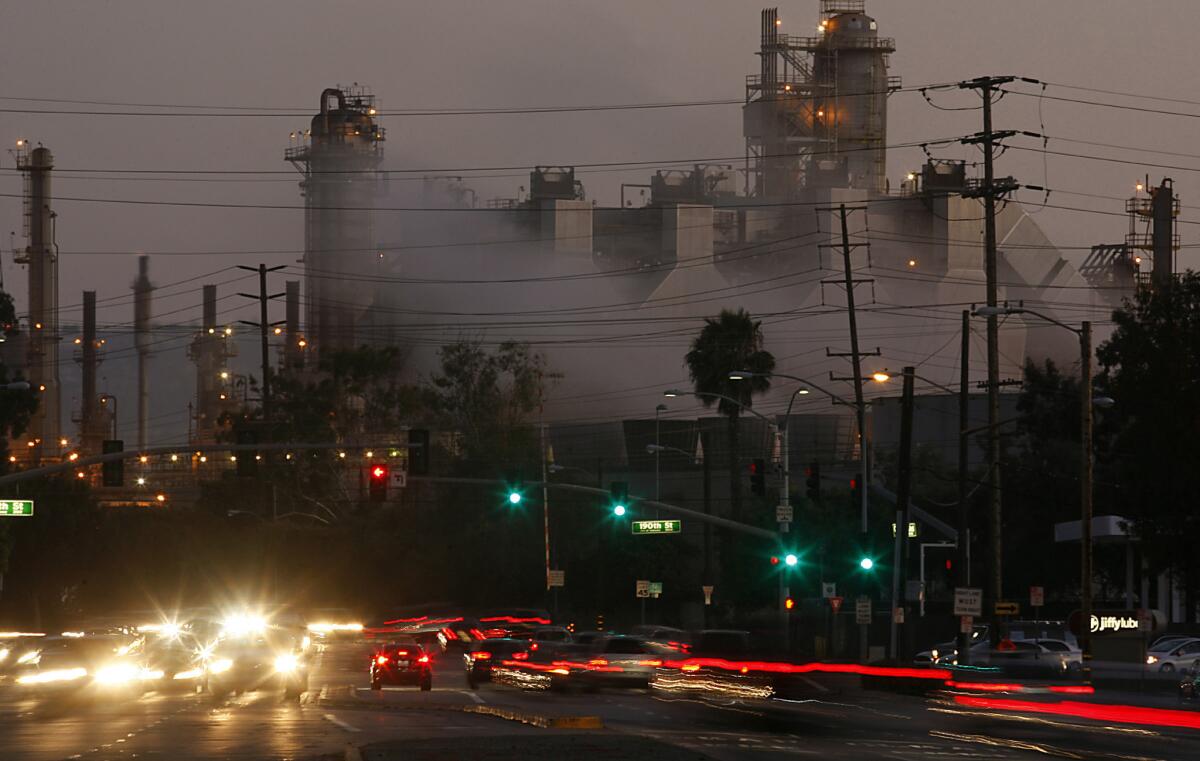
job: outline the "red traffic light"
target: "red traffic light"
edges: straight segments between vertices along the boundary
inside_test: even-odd
[[[781,559],[777,556],[771,556],[770,559],[770,564],[773,565],[778,565]]]
[[[388,469],[386,465],[376,464],[371,467],[370,471],[370,475],[373,480],[379,481],[386,480],[388,476]]]

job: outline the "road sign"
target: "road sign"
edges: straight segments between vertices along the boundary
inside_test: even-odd
[[[708,606],[712,604],[712,595],[714,590],[714,586],[710,585],[703,585],[702,590],[704,594],[705,600],[705,605]]]
[[[978,588],[955,588],[954,603],[954,615],[963,616],[971,616],[978,617],[982,615],[982,589]]]
[[[406,488],[407,482],[407,471],[399,469],[394,469],[390,471],[389,478],[389,486],[393,488]]]
[[[636,580],[636,589],[635,594],[637,598],[648,598],[650,595],[650,586],[651,582],[648,580]]]
[[[649,589],[649,593],[651,596],[656,598],[662,594],[663,590],[663,586],[662,582],[650,582]]]
[[[1030,586],[1030,606],[1034,608],[1039,608],[1043,606],[1044,602],[1044,588],[1040,586]]]
[[[855,615],[856,623],[862,625],[869,625],[872,621],[872,607],[871,600],[866,597],[861,597],[856,600]]]
[[[565,587],[565,571],[561,570],[548,570],[548,587]]]
[[[994,609],[996,615],[1010,615],[1014,616],[1019,614],[1019,605],[1017,602],[1007,601],[996,601]]]
[[[960,616],[960,633],[965,634],[971,634],[974,626],[973,621],[973,617],[968,615]]]
[[[0,500],[0,517],[31,517],[34,512],[34,504],[33,500]]]
[[[794,511],[792,505],[778,505],[776,509],[776,521],[779,523],[789,523],[793,521]]]
[[[834,614],[838,613],[843,602],[843,598],[838,596],[832,596],[828,598],[831,609]]]
[[[918,524],[915,522],[909,522],[908,526],[907,537],[911,539],[913,538],[917,538],[919,534]],[[891,525],[893,538],[896,534],[896,524],[892,523]]]
[[[632,529],[632,533],[636,535],[643,534],[674,534],[681,533],[682,527],[680,520],[645,520],[631,522]]]
[[[822,597],[828,599],[835,597],[837,595],[836,586],[836,582],[822,582]]]
[[[904,624],[905,614],[904,607],[900,606],[893,607],[893,623],[898,624]]]

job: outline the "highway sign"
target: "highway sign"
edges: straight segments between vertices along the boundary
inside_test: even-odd
[[[548,587],[565,587],[565,571],[561,570],[548,570]]]
[[[821,582],[822,590],[822,597],[827,599],[835,597],[837,595],[836,586],[836,582]]]
[[[1030,586],[1030,606],[1036,608],[1042,607],[1044,603],[1044,588],[1040,586]]]
[[[789,523],[793,521],[794,511],[792,505],[778,505],[776,509],[776,519],[778,523]]]
[[[31,517],[34,512],[34,504],[33,500],[21,500],[0,500],[0,517]]]
[[[834,614],[838,613],[843,602],[843,598],[838,596],[832,596],[828,598],[831,609]]]
[[[1014,616],[1019,614],[1019,605],[1017,602],[1007,601],[996,601],[994,609],[996,615],[1012,615]]]
[[[651,582],[648,580],[637,580],[636,583],[635,596],[638,598],[646,598],[650,597],[650,586]]]
[[[661,595],[663,590],[663,586],[662,582],[650,582],[649,589],[649,593],[651,596],[656,598]]]
[[[976,588],[955,588],[954,603],[954,615],[961,616],[969,616],[978,617],[982,615],[982,589]]]
[[[856,623],[862,625],[869,625],[872,621],[872,606],[870,598],[866,597],[861,597],[856,600],[855,615]]]
[[[636,535],[645,534],[674,534],[681,533],[682,527],[680,520],[645,520],[631,522],[632,533]]]

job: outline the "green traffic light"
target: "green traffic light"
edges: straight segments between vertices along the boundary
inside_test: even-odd
[[[508,496],[508,500],[511,505],[515,505],[519,504],[522,500],[522,496],[519,492],[511,491]]]
[[[868,571],[872,570],[874,566],[874,560],[868,557],[865,557],[861,559],[859,564],[862,569]]]
[[[784,558],[785,564],[789,567],[794,567],[798,564],[799,560],[798,556],[792,553],[788,553]]]
[[[613,513],[618,517],[622,517],[626,514],[626,510],[625,506],[621,504],[618,504],[613,507]]]

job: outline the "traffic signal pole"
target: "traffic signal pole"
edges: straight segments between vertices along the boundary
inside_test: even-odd
[[[908,573],[907,550],[909,514],[909,497],[911,477],[911,454],[913,431],[914,382],[915,367],[903,367],[903,376],[900,437],[898,457],[898,478],[892,586],[892,613],[890,633],[890,656],[894,661],[899,655],[899,617],[904,615]]]

